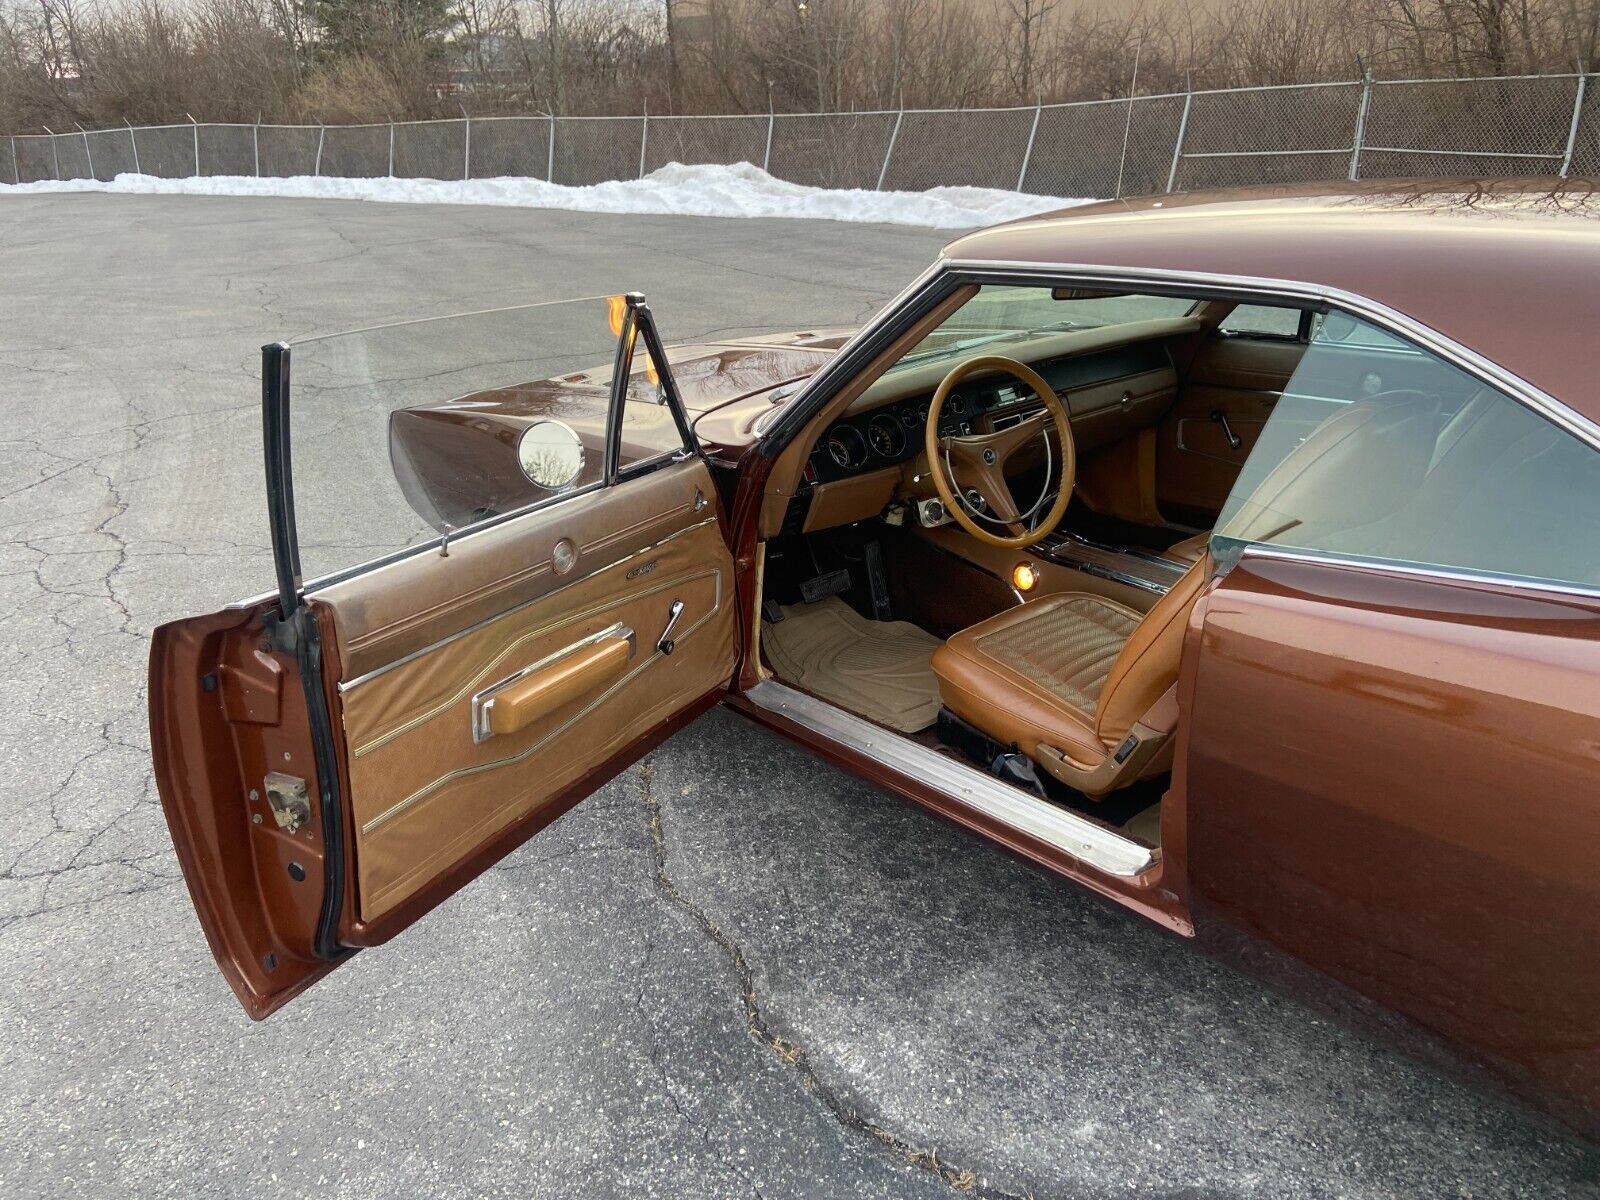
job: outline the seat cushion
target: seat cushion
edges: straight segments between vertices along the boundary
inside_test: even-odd
[[[1143,617],[1139,612],[1095,594],[1059,593],[1013,608],[953,636],[935,652],[932,663],[944,705],[957,715],[1001,742],[1015,742],[1026,755],[1034,756],[1041,740],[1087,763],[1103,758],[1106,747],[1095,731],[1095,712],[1102,688],[1125,642]]]

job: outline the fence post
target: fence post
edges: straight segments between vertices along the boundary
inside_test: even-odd
[[[1016,189],[1019,193],[1024,190],[1025,181],[1029,168],[1042,113],[1042,96],[1037,103],[1018,178]]]
[[[762,168],[764,172],[770,172],[770,160],[775,120],[775,113],[769,106],[769,121],[766,136]]]
[[[464,147],[463,180],[470,180],[471,132],[471,121],[470,114],[467,114],[463,106],[463,111],[465,122]]]
[[[42,127],[51,138],[53,162],[54,177],[57,182],[61,180],[59,161],[59,155],[56,144],[56,134],[46,125]]]
[[[1364,69],[1361,80],[1361,92],[1356,119],[1351,157],[1348,172],[1348,179],[1353,181],[1359,178],[1360,159],[1364,143],[1366,121],[1371,97],[1372,75]]]
[[[549,114],[549,134],[547,144],[547,171],[546,182],[553,182],[553,170],[556,140],[556,118],[553,112]]]
[[[1125,116],[1125,126],[1114,192],[1114,196],[1120,199],[1130,135],[1134,101],[1137,93],[1137,81],[1142,51],[1142,38],[1136,48],[1132,69],[1127,109]]]
[[[644,108],[641,131],[638,177],[642,179],[645,174],[647,141],[648,137],[648,106],[646,101]]]
[[[92,152],[86,130],[82,127],[80,123],[75,122],[80,131],[84,144],[89,177],[92,180],[97,178],[94,168],[92,157]]]
[[[1564,178],[1568,176],[1575,150],[1586,93],[1587,79],[1580,66],[1580,71],[1577,81],[1573,111],[1560,172],[1560,176]]]
[[[125,118],[125,123],[128,128],[131,149],[135,174],[141,174],[137,145],[136,135],[132,126]]]
[[[315,157],[314,170],[314,177],[320,177],[320,165],[323,153],[326,126],[319,121],[319,138]]]
[[[1193,100],[1192,86],[1186,93],[1175,142],[1173,156],[1165,191],[1169,194],[1174,191],[1186,135],[1186,131]]]
[[[252,125],[253,135],[253,160],[255,175],[258,179],[261,174],[260,164],[259,143],[260,114],[258,113],[257,121]]]
[[[893,152],[904,116],[903,106],[898,112],[886,150],[875,190],[882,191]]]
[[[16,144],[16,138],[13,134],[10,138],[11,148],[11,155],[13,163],[13,184],[20,184],[20,170]]]
[[[198,124],[190,114],[186,113],[186,117],[190,120],[192,127],[192,135],[194,170],[194,175],[197,179],[201,174],[198,135]]]
[[[396,129],[395,123],[391,121],[389,125],[388,152],[388,178],[394,178]]]

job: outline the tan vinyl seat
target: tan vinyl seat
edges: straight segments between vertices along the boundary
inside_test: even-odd
[[[1099,795],[1165,768],[1167,739],[1177,724],[1175,688],[1187,616],[1210,574],[1210,555],[1204,554],[1146,615],[1099,595],[1079,593],[1052,594],[1009,610],[954,635],[934,653],[932,663],[943,703],[950,711],[1004,745],[1010,743],[1062,781],[1090,795]]]

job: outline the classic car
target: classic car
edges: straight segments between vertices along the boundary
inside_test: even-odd
[[[149,688],[155,770],[177,854],[216,963],[251,1017],[265,1017],[363,948],[382,944],[704,710],[721,702],[973,832],[1207,947],[1244,946],[1384,1019],[1408,1045],[1442,1046],[1578,1128],[1594,1132],[1600,1109],[1600,392],[1583,340],[1600,332],[1600,208],[1582,184],[1548,181],[1269,189],[1098,204],[965,235],[856,334],[814,330],[667,350],[643,296],[602,297],[405,324],[263,348],[263,408],[274,591],[155,631]]]

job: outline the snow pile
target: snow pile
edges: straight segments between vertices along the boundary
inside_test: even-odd
[[[302,177],[272,178],[225,176],[170,179],[123,173],[112,181],[72,180],[0,186],[0,196],[61,192],[94,192],[350,199],[405,203],[466,204],[561,209],[600,213],[797,218],[911,225],[952,229],[984,226],[1090,201],[970,187],[937,187],[921,192],[907,192],[825,189],[785,182],[746,162],[733,165],[686,165],[673,162],[640,179],[606,182],[588,186],[564,186],[526,178],[501,178],[458,181]]]

